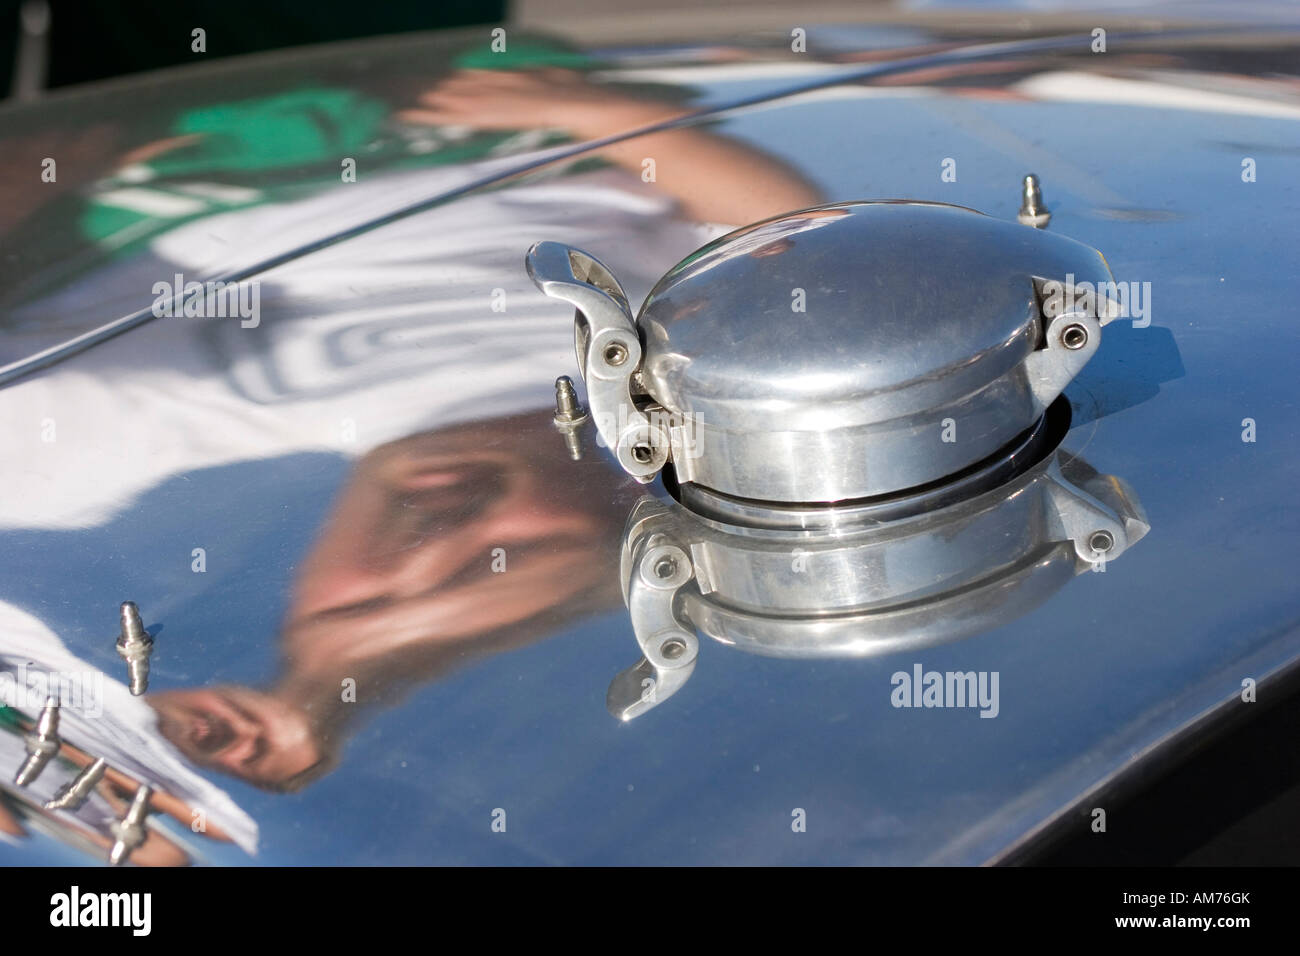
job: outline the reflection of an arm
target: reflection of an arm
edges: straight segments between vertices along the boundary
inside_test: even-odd
[[[577,71],[565,69],[534,70],[467,70],[454,73],[419,96],[419,107],[398,113],[406,122],[484,130],[562,129],[578,141],[593,141],[677,118],[689,112],[675,105],[634,96],[593,82]],[[680,202],[690,217],[705,222],[744,223],[820,202],[817,190],[795,169],[754,147],[698,128],[686,126],[637,136],[600,149],[595,154],[634,173]],[[654,174],[647,177],[647,161],[652,161]]]

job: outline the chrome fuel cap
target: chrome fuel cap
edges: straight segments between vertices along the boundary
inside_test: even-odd
[[[1113,280],[1101,253],[1078,242],[947,204],[899,201],[838,203],[796,212],[742,228],[703,247],[670,270],[651,291],[635,320],[623,289],[608,268],[591,254],[553,242],[540,242],[528,252],[528,271],[541,290],[575,305],[578,361],[598,433],[626,471],[645,482],[670,463],[677,481],[731,497],[761,502],[826,503],[911,492],[966,472],[1020,444],[1096,350],[1112,303],[1096,294],[1076,295],[1075,289],[1104,290]]]

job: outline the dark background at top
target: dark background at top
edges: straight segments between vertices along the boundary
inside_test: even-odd
[[[372,0],[368,3],[349,0],[113,0],[51,0],[47,87],[57,87],[159,68],[260,51],[395,33],[500,22],[504,16],[506,0]],[[8,97],[13,73],[21,0],[0,0],[0,97]],[[206,30],[207,53],[191,53],[191,31],[198,26]]]

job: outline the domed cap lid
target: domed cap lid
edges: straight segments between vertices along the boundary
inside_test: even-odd
[[[679,478],[734,497],[781,502],[827,502],[899,493],[955,474],[994,455],[1032,426],[1098,347],[1101,323],[1095,298],[1072,301],[1071,286],[1112,281],[1102,255],[1079,243],[948,204],[913,202],[850,202],[817,207],[751,225],[705,246],[669,271],[651,292],[634,324],[619,283],[593,256],[552,243],[539,243],[529,254],[529,271],[543,290],[579,306],[579,359],[601,435],[630,472],[646,480],[671,459]]]

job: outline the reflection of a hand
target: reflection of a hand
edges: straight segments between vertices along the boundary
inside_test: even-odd
[[[105,123],[80,124],[74,129],[55,127],[26,135],[0,138],[0,149],[13,169],[32,170],[31,177],[13,175],[0,177],[0,235],[10,232],[30,215],[62,194],[82,187],[109,172],[114,161],[110,158],[119,134],[117,130]],[[53,181],[39,181],[33,186],[49,158],[57,161]]]
[[[689,111],[684,106],[635,97],[611,84],[602,85],[576,71],[556,68],[524,71],[460,70],[419,96],[419,107],[397,112],[397,118],[407,123],[498,131],[548,129],[563,130],[576,140],[593,140],[682,117]],[[686,215],[701,222],[740,224],[818,203],[819,191],[793,168],[757,148],[696,128],[680,128],[646,134],[604,147],[592,154],[643,177],[647,157],[654,158],[659,173],[650,182],[681,203]]]
[[[407,122],[438,126],[450,125],[497,131],[549,128],[562,129],[583,137],[600,136],[679,115],[681,109],[616,93],[589,81],[580,73],[567,69],[551,68],[525,71],[464,70],[454,73],[419,97],[419,107],[399,112],[398,118]]]

